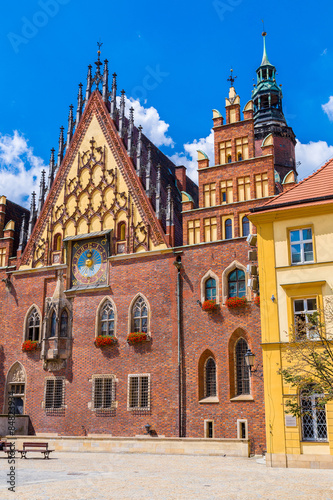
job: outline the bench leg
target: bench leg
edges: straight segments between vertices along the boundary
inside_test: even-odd
[[[27,458],[26,455],[26,451],[21,451],[21,460],[22,458],[26,459]]]
[[[44,453],[44,459],[49,459],[49,453],[50,452],[46,451],[42,453]]]

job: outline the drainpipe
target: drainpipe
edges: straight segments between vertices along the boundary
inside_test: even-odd
[[[183,437],[182,427],[182,363],[181,340],[181,300],[180,296],[181,276],[181,270],[182,266],[181,261],[181,257],[179,254],[174,262],[174,264],[177,269],[177,316],[178,338],[178,407],[178,417],[179,437]]]

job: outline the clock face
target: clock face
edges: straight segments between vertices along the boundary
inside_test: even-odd
[[[108,243],[106,238],[98,241],[75,242],[72,251],[72,286],[76,287],[81,286],[107,284],[107,273]]]

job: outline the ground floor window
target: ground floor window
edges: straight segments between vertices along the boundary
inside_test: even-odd
[[[301,409],[302,413],[301,417],[302,423],[302,435],[303,441],[327,441],[327,433],[326,410],[318,404],[320,399],[324,395],[320,394],[315,394],[311,393],[311,389],[302,390],[301,399]]]
[[[64,408],[64,387],[65,380],[59,377],[59,378],[46,379],[45,384],[44,406],[46,410],[51,410]]]
[[[143,375],[129,375],[128,382],[128,408],[132,410],[138,409],[139,410],[150,410],[150,377],[148,373]]]
[[[113,408],[115,400],[115,382],[114,377],[110,376],[96,376],[93,380],[93,408],[96,410],[100,410],[109,409]]]

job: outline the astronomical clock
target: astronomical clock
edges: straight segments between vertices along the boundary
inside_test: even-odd
[[[93,288],[107,285],[108,281],[107,277],[108,265],[107,265],[109,253],[109,242],[107,237],[85,240],[76,240],[72,241],[71,263],[71,288],[77,289],[84,288]]]

